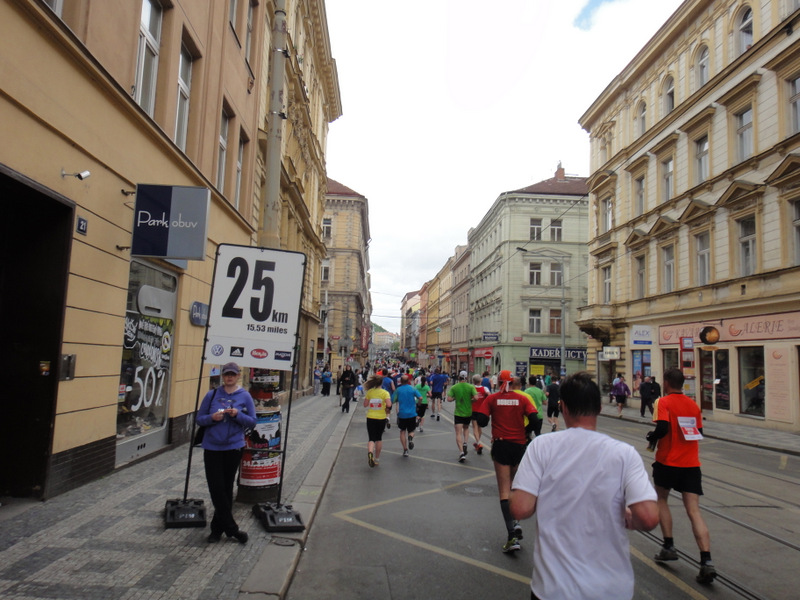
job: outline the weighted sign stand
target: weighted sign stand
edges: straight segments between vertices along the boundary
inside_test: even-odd
[[[201,367],[194,412],[192,416],[192,427],[190,437],[189,449],[183,498],[167,500],[165,508],[165,528],[205,527],[207,523],[207,517],[206,508],[202,499],[187,499],[196,427],[196,415],[198,410],[200,391],[202,380],[202,370],[204,362],[201,362]]]
[[[287,454],[288,436],[294,385],[294,376],[296,361],[292,363],[289,391],[288,407],[282,437],[281,467],[277,491],[277,502],[258,503],[253,506],[252,511],[254,515],[264,526],[268,532],[297,532],[305,530],[305,526],[299,513],[293,510],[292,505],[281,505],[282,486]],[[300,353],[296,350],[295,357]],[[297,333],[295,338],[299,341]],[[295,348],[300,348],[298,343]]]

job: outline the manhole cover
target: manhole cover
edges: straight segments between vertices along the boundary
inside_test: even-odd
[[[273,538],[272,542],[277,545],[282,546],[286,546],[286,547],[295,545],[295,541],[290,539],[282,538]]]

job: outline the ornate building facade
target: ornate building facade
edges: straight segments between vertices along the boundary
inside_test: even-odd
[[[679,366],[688,377],[686,390],[714,420],[749,423],[769,428],[797,431],[800,424],[800,404],[797,400],[800,344],[800,48],[797,42],[800,4],[793,0],[762,2],[720,0],[686,1],[593,103],[579,121],[591,138],[591,202],[589,303],[581,311],[579,327],[591,335],[589,366],[606,383],[615,371],[623,371],[635,385],[642,376]]]

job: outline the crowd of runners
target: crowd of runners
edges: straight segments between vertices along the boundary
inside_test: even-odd
[[[596,421],[601,408],[600,390],[588,373],[577,373],[564,379],[554,375],[519,377],[507,370],[470,376],[466,371],[451,374],[403,365],[377,365],[372,369],[343,375],[351,389],[342,392],[343,411],[349,412],[349,402],[363,401],[366,412],[368,438],[367,461],[370,469],[379,465],[385,431],[390,430],[394,416],[404,459],[414,448],[416,431],[422,432],[426,418],[440,422],[443,402],[453,402],[453,421],[457,456],[453,458],[462,464],[468,460],[470,444],[477,455],[484,453],[483,430],[491,424],[489,451],[495,472],[501,512],[506,532],[503,553],[520,551],[523,532],[519,521],[534,516],[556,526],[551,530],[561,532],[555,538],[538,526],[534,532],[534,564],[537,554],[564,557],[564,569],[534,570],[531,598],[630,598],[633,593],[633,578],[625,529],[651,530],[660,523],[664,542],[654,559],[658,562],[677,560],[667,499],[671,488],[682,494],[701,555],[700,583],[710,584],[717,575],[711,560],[708,531],[698,510],[698,498],[702,493],[696,440],[702,438],[701,418],[691,410],[695,403],[680,394],[684,378],[678,369],[665,373],[665,396],[655,402],[654,419],[658,426],[647,436],[652,448],[657,447],[653,488],[635,448],[596,431]],[[568,559],[600,546],[614,561],[594,561],[589,552],[574,569]],[[566,430],[540,440],[546,418],[550,434],[558,431],[560,415]]]

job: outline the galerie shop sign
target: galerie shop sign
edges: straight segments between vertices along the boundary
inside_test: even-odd
[[[137,184],[134,216],[132,246],[131,255],[177,259],[203,260],[205,256],[210,198],[210,189],[199,187],[151,185]]]

